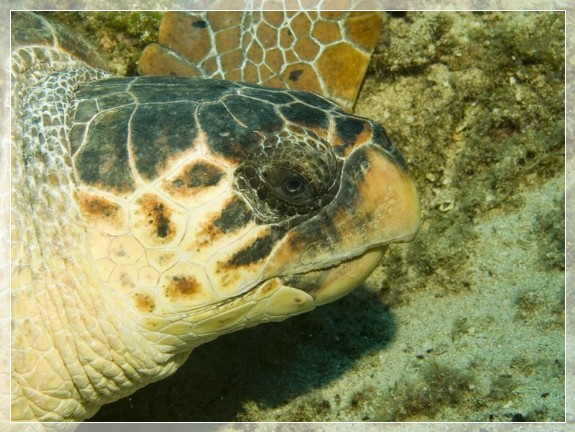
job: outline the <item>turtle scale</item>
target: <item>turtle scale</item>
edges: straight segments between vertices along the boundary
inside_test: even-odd
[[[246,225],[250,221],[252,220],[253,216],[252,212],[245,202],[237,197],[234,197],[222,210],[218,218],[213,221],[213,226],[223,233],[232,232]]]
[[[117,143],[127,142],[129,134],[129,125],[124,120],[131,117],[134,111],[134,106],[122,106],[117,109],[106,111],[97,116],[89,126],[86,134],[82,134],[82,143],[71,142],[71,148],[78,148],[77,154],[73,155],[79,179],[85,183],[95,185],[99,184],[107,186],[110,190],[121,192],[131,192],[135,190],[135,181],[130,175],[128,147],[124,145],[118,146]],[[116,125],[114,128],[109,128],[110,123]]]
[[[267,135],[281,130],[285,124],[284,120],[278,115],[277,109],[277,105],[261,99],[253,98],[249,100],[242,94],[225,97],[222,101],[225,106],[233,116],[239,122],[250,130],[262,132]]]

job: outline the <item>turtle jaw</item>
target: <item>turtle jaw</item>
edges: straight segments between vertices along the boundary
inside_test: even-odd
[[[319,306],[336,300],[344,296],[363,282],[375,269],[381,261],[387,249],[387,246],[381,246],[369,250],[357,257],[343,262],[335,266],[325,269],[317,270],[282,278],[283,284],[303,291],[312,296],[314,306]]]

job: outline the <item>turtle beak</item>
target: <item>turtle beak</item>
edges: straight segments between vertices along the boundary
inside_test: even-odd
[[[329,211],[333,213],[334,223],[343,234],[345,242],[358,243],[353,253],[361,251],[360,242],[370,247],[384,245],[394,242],[406,242],[414,239],[420,227],[420,210],[417,192],[406,165],[399,153],[388,154],[381,146],[370,144],[357,149],[355,154],[350,155],[349,162],[344,168],[347,178],[343,183],[340,196],[336,197],[337,204]]]
[[[271,277],[283,275],[284,284],[304,290],[312,295],[318,304],[325,303],[343,295],[363,281],[377,267],[389,243],[411,241],[415,236],[420,226],[420,211],[418,198],[414,183],[401,156],[394,147],[371,141],[356,148],[347,158],[343,168],[340,190],[332,202],[317,215],[292,230],[278,247],[270,261],[265,273]]]

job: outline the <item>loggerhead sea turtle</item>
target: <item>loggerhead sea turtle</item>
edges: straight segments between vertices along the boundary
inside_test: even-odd
[[[194,348],[223,334],[263,322],[282,320],[343,296],[366,278],[379,263],[389,242],[411,241],[419,228],[419,204],[406,163],[378,123],[354,116],[322,97],[302,91],[269,88],[242,82],[173,77],[115,78],[93,65],[97,60],[84,44],[39,15],[13,12],[12,21],[12,366],[12,421],[78,421],[92,416],[100,407],[175,372]]]

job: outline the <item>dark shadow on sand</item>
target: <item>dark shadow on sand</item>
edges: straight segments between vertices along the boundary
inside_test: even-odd
[[[353,366],[359,357],[386,346],[395,335],[394,316],[373,292],[359,288],[339,301],[323,306],[312,312],[291,318],[283,322],[262,325],[225,336],[196,349],[185,364],[171,377],[150,385],[131,396],[104,407],[89,421],[114,422],[193,422],[208,421],[215,422],[234,421],[247,401],[256,401],[260,407],[271,407],[282,404],[312,388],[323,386]]]

